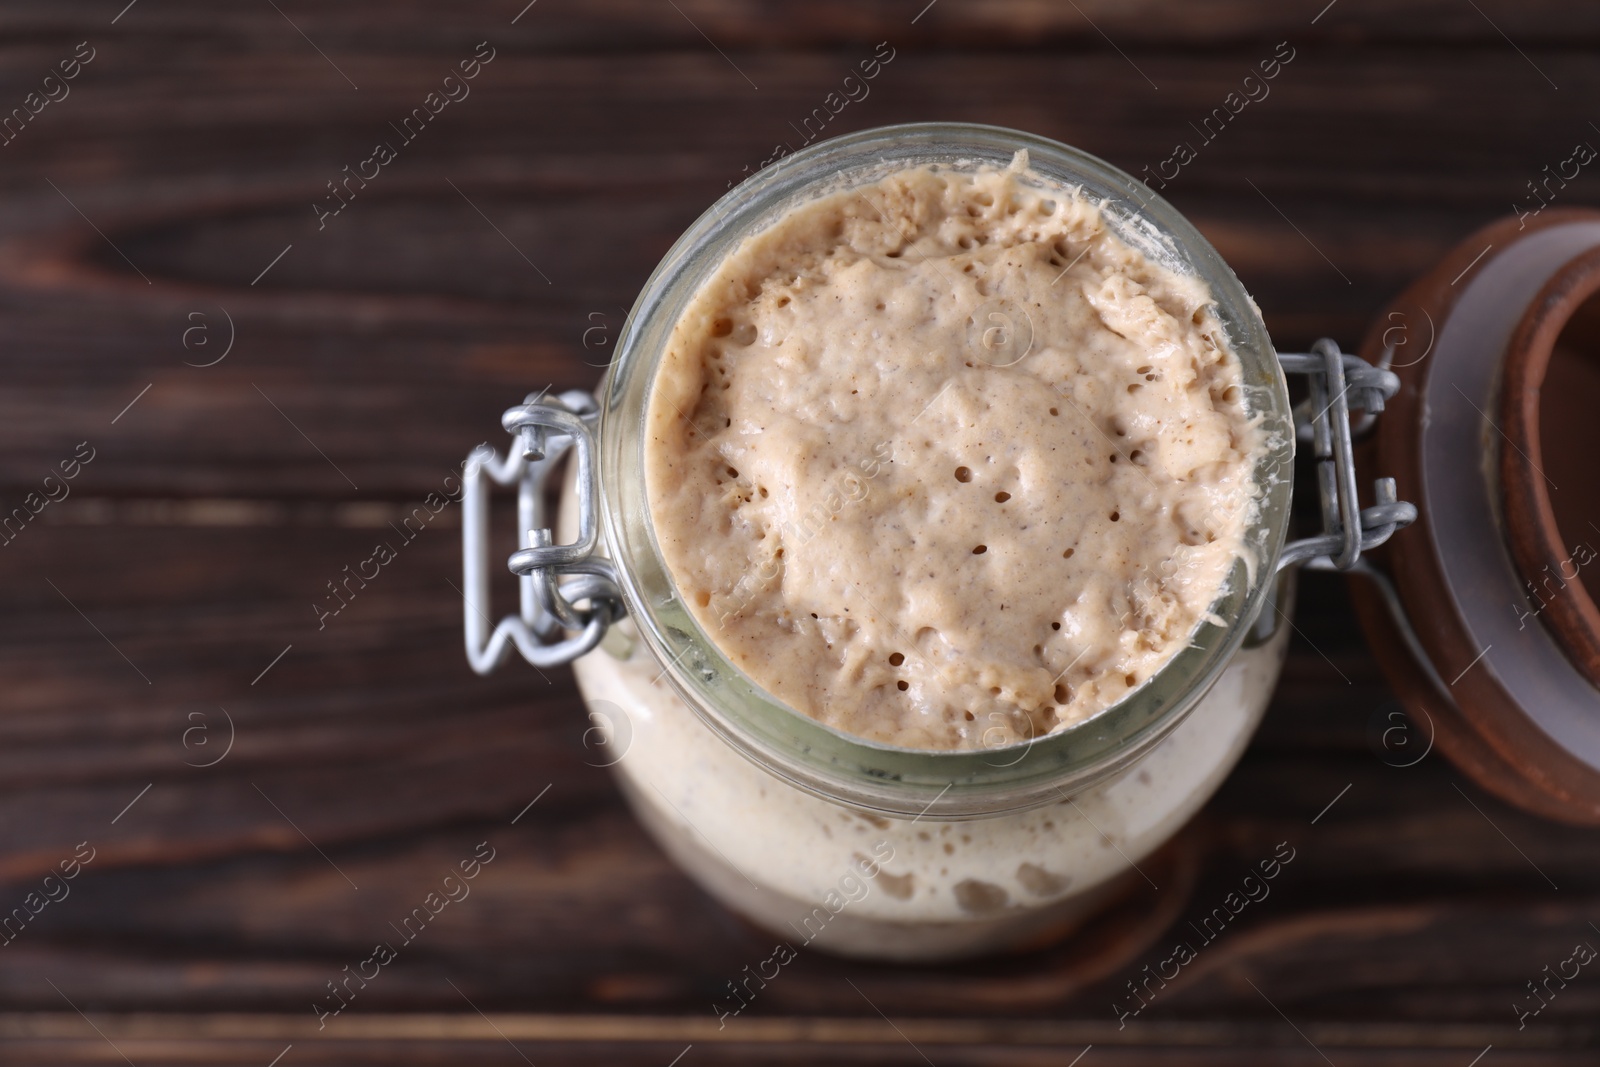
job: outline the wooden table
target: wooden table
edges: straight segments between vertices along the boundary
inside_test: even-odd
[[[629,817],[607,772],[585,764],[584,719],[568,673],[513,666],[480,680],[461,655],[457,509],[446,508],[335,617],[312,608],[484,439],[502,444],[497,414],[532,388],[594,385],[626,308],[672,239],[727,187],[786,142],[882,41],[893,53],[863,97],[827,116],[825,134],[936,117],[1028,128],[1157,177],[1181,141],[1194,151],[1163,190],[1234,264],[1284,349],[1330,334],[1353,347],[1381,304],[1457,240],[1514,205],[1581,140],[1600,145],[1600,8],[1535,0],[1314,0],[1121,4],[1108,0],[826,0],[802,6],[703,0],[469,0],[460,4],[20,0],[0,11],[0,108],[55,94],[0,144],[0,499],[7,514],[32,492],[58,495],[0,546],[0,906],[60,893],[0,949],[1,1059],[18,1063],[555,1063],[1441,1064],[1594,1063],[1600,1046],[1600,972],[1586,969],[1519,1030],[1527,986],[1600,932],[1600,838],[1508,810],[1432,754],[1380,740],[1394,707],[1334,579],[1307,577],[1284,683],[1244,762],[1159,864],[1160,876],[1075,942],[1029,957],[939,968],[863,967],[808,953],[722,1031],[709,1002],[767,942],[710,901],[667,862]],[[496,852],[475,885],[320,1033],[311,1003],[483,840]],[[1283,840],[1297,851],[1281,879],[1121,1029],[1111,1003]],[[396,128],[463,60],[492,53],[468,87],[407,141]],[[1265,59],[1293,56],[1235,117],[1204,123]],[[328,185],[362,169],[381,140],[395,156],[335,201]],[[1587,172],[1554,194],[1560,204],[1595,203],[1600,187]],[[69,884],[45,875],[93,852]],[[92,451],[69,484],[45,476]],[[78,54],[75,79],[43,80]]]

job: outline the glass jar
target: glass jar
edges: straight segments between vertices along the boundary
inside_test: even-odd
[[[798,949],[811,944],[844,955],[903,960],[937,959],[1034,946],[1073,928],[1125,882],[1143,877],[1138,865],[1197,812],[1238,760],[1271,695],[1287,642],[1287,564],[1321,556],[1345,566],[1414,515],[1380,481],[1377,506],[1356,512],[1348,409],[1379,410],[1390,378],[1321,341],[1316,355],[1277,357],[1255,305],[1214,248],[1170,205],[1132,177],[1076,149],[1020,132],[974,125],[920,124],[865,131],[814,145],[763,170],[724,196],[676,242],[646,284],[626,322],[595,406],[576,394],[538,399],[506,413],[505,428],[521,436],[526,465],[475,452],[486,475],[523,484],[522,547],[511,566],[524,576],[524,618],[506,620],[486,646],[484,628],[467,610],[468,651],[481,671],[505,656],[511,642],[551,663],[588,651],[573,667],[618,780],[639,818],[676,862],[724,904]],[[1024,148],[1033,171],[1051,184],[1079,188],[1118,237],[1148,258],[1206,282],[1217,318],[1241,364],[1249,411],[1264,428],[1253,477],[1259,495],[1234,572],[1186,647],[1117,704],[1083,721],[1019,744],[978,751],[920,751],[868,741],[829,728],[784,706],[731,663],[683,603],[656,543],[645,485],[645,420],[651,389],[668,337],[690,299],[732,249],[804,200],[927,163],[956,170],[1005,166]],[[1296,430],[1284,370],[1315,372],[1307,427],[1321,463],[1325,535],[1286,547]],[[564,499],[560,545],[539,519],[536,483],[570,443],[579,451]],[[486,514],[469,462],[467,595],[486,580],[470,556]],[[543,646],[559,629],[576,635]]]

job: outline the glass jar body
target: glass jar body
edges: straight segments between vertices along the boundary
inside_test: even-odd
[[[631,619],[574,668],[595,721],[613,726],[614,770],[642,822],[681,866],[727,905],[797,948],[810,944],[842,954],[898,960],[943,959],[1027,947],[1072,929],[1124,880],[1145,881],[1136,867],[1198,810],[1238,759],[1268,701],[1281,664],[1286,628],[1245,641],[1270,598],[1287,527],[1293,433],[1284,378],[1256,308],[1221,258],[1177,211],[1124,173],[1073,149],[1011,130],[926,124],[869,131],[813,146],[736,188],[686,231],[646,284],[623,331],[600,397],[597,488],[601,551],[610,557]],[[1105,225],[1142,254],[1208,284],[1218,327],[1240,359],[1247,405],[1263,435],[1252,478],[1259,491],[1235,571],[1190,640],[1149,680],[1098,716],[1027,743],[986,751],[922,751],[863,741],[824,726],[779,703],[732,663],[687,609],[657,545],[644,475],[645,417],[657,368],[685,304],[737,244],[804,199],[909,166],[930,164],[957,169],[1007,165],[1021,151],[1044,180],[1076,190],[1099,208]],[[574,537],[574,495],[568,487],[562,542]]]
[[[664,678],[662,664],[637,640],[624,659],[600,648],[573,665],[582,692],[597,721],[611,725],[620,755],[612,768],[639,820],[674,861],[723,904],[798,950],[808,945],[846,956],[902,961],[943,959],[1025,949],[1065,935],[1124,888],[1145,886],[1138,865],[1175,834],[1208,799],[1238,760],[1266,707],[1280,670],[1289,628],[1281,627],[1266,643],[1241,649],[1184,721],[1142,758],[1109,780],[1029,811],[960,819],[886,817],[813,796],[743,757],[714,733]]]

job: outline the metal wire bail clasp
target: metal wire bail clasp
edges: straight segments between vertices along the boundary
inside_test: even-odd
[[[1356,566],[1361,553],[1384,543],[1395,531],[1415,521],[1418,513],[1415,504],[1398,500],[1394,478],[1374,479],[1375,505],[1360,510],[1353,449],[1354,436],[1369,429],[1388,398],[1400,389],[1399,377],[1385,368],[1375,367],[1355,355],[1342,353],[1335,342],[1324,337],[1313,345],[1311,353],[1280,353],[1277,358],[1286,374],[1305,374],[1311,387],[1308,398],[1294,411],[1297,439],[1312,444],[1324,533],[1287,543],[1279,559],[1278,570],[1303,562],[1314,568],[1348,570]],[[1354,407],[1364,414],[1352,429],[1350,413]]]
[[[625,609],[611,562],[595,554],[598,544],[598,485],[595,461],[595,434],[599,409],[592,395],[576,389],[551,398],[539,392],[502,415],[502,426],[515,438],[503,460],[487,443],[473,450],[464,469],[463,524],[464,631],[467,656],[474,671],[487,675],[507,659],[512,645],[535,667],[562,666],[593,649]],[[489,602],[488,480],[518,487],[518,550],[508,558],[509,569],[519,576],[520,614],[504,616],[490,633],[490,619],[483,609]],[[547,521],[545,496],[551,474],[568,451],[576,449],[576,497],[580,526],[575,542],[558,546]]]

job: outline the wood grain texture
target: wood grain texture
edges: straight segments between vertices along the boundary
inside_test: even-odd
[[[442,33],[478,40],[492,29],[524,48],[545,50],[636,51],[704,47],[707,36],[725,47],[762,51],[811,47],[897,35],[926,48],[1023,47],[1123,44],[1146,48],[1170,45],[1211,47],[1294,34],[1338,42],[1504,43],[1508,36],[1524,46],[1569,47],[1590,43],[1600,34],[1600,12],[1555,0],[1459,4],[1444,0],[1297,0],[1273,5],[1237,0],[1199,0],[1183,4],[1105,0],[990,0],[984,3],[918,0],[816,0],[799,11],[779,0],[676,0],[676,6],[644,0],[544,0],[511,25],[528,0],[470,0],[444,8],[414,0],[363,0],[323,8],[303,1],[241,9],[219,24],[204,0],[167,0],[106,26],[123,5],[97,0],[65,0],[52,4],[20,4],[0,15],[0,30],[22,40],[98,29],[110,36],[190,43],[204,37],[225,38],[234,47],[254,52],[296,40],[285,15],[337,58],[343,54],[384,54],[437,42]]]
[[[1352,347],[1375,310],[1463,235],[1527,198],[1525,183],[1588,137],[1600,11],[1553,2],[1121,3],[766,3],[537,0],[470,4],[203,5],[190,0],[72,1],[0,10],[0,115],[85,39],[97,50],[71,89],[0,149],[0,518],[86,440],[96,450],[70,494],[0,541],[0,914],[87,840],[97,852],[64,901],[50,905],[0,952],[0,1045],[8,1062],[270,1063],[383,1063],[532,1062],[691,1063],[1071,1063],[1186,1063],[1456,1064],[1588,1063],[1600,1045],[1600,977],[1584,973],[1521,1030],[1511,1003],[1579,940],[1600,941],[1600,862],[1595,835],[1513,812],[1428,754],[1424,727],[1404,727],[1335,581],[1307,577],[1283,685],[1239,770],[1158,862],[1160,891],[1136,890],[1083,937],[1043,953],[945,968],[864,967],[806,953],[724,1032],[708,1006],[726,980],[770,947],[682,878],[646,838],[582,743],[586,722],[567,671],[472,676],[460,652],[459,527],[447,508],[325,626],[311,606],[448,475],[527,390],[594,384],[637,289],[677,234],[799,124],[882,39],[897,49],[864,98],[829,120],[829,135],[902,120],[961,119],[1021,127],[1070,142],[1138,174],[1189,141],[1199,153],[1164,190],[1234,265],[1284,349],[1329,333]],[[443,914],[324,1032],[310,1003],[483,841],[497,850],[467,899]],[[1298,850],[1283,878],[1121,1029],[1111,1004],[1283,840]],[[322,229],[311,206],[483,39],[497,48],[466,100],[453,104]],[[1209,143],[1193,129],[1283,39],[1297,50],[1270,90]],[[1600,189],[1586,173],[1560,192],[1565,203],[1596,203]]]
[[[0,211],[0,273],[14,358],[0,413],[16,440],[0,457],[0,505],[27,489],[81,440],[105,441],[117,459],[88,473],[93,492],[210,495],[390,496],[432,488],[520,391],[594,382],[637,289],[674,237],[748,167],[759,164],[834,87],[858,56],[788,53],[760,57],[758,93],[713,51],[618,57],[504,54],[337,217],[320,230],[312,208],[344,167],[359,164],[471,45],[383,62],[357,92],[305,84],[304,56],[271,54],[243,66],[219,44],[165,58],[150,44],[127,53],[108,43],[69,97],[5,147],[7,207]],[[1507,213],[1530,179],[1589,131],[1581,108],[1600,76],[1581,55],[1540,55],[1540,65],[1567,88],[1553,93],[1509,46],[1471,52],[1305,50],[1273,81],[1274,90],[1207,145],[1193,129],[1271,49],[1212,56],[1158,53],[1138,60],[1160,92],[1118,55],[898,53],[865,100],[842,111],[827,132],[930,117],[989,121],[1034,130],[1086,148],[1136,173],[1160,166],[1181,140],[1201,153],[1164,190],[1220,249],[1259,301],[1280,345],[1302,345],[1324,333],[1355,340],[1381,302],[1487,217]],[[236,352],[215,367],[195,368],[221,349],[186,351],[181,341],[197,322],[214,346],[234,335]],[[117,159],[114,180],[94,178],[95,159]],[[148,384],[152,391],[113,428],[110,420]],[[1521,119],[1531,95],[1546,116],[1538,125]],[[1587,174],[1563,194],[1593,195]]]

